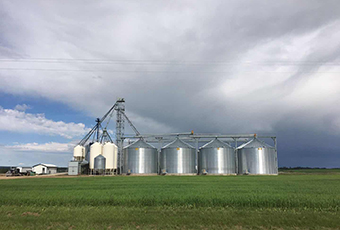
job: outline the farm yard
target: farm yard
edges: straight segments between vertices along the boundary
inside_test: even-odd
[[[340,171],[336,170],[329,171],[325,170],[309,171],[303,173],[285,172],[278,176],[155,176],[143,177],[139,176],[97,177],[45,178],[27,178],[11,180],[0,180],[0,229],[151,229],[339,229],[340,223]]]

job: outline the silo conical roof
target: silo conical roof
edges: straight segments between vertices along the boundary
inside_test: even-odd
[[[248,148],[273,148],[275,147],[271,146],[268,144],[256,138],[253,138],[253,139],[239,146],[237,149]]]
[[[147,143],[141,139],[138,140],[129,145],[123,148],[155,148],[155,147],[148,143]]]
[[[175,139],[175,140],[168,144],[163,147],[162,149],[169,148],[191,148],[195,149],[194,147],[186,143],[178,138]]]
[[[207,143],[200,148],[200,149],[207,148],[233,148],[230,145],[216,138],[215,139]]]
[[[95,161],[97,159],[102,159],[100,158],[104,159],[106,158],[102,155],[99,155],[95,157]]]

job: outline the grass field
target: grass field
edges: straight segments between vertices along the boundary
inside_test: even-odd
[[[340,229],[340,174],[334,173],[320,174],[316,172],[312,174],[300,175],[291,174],[275,176],[189,176],[177,177],[173,176],[127,177],[87,177],[65,178],[32,178],[9,180],[0,180],[0,229],[149,229],[297,229]]]

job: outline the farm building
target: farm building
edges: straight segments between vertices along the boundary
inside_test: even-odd
[[[37,174],[53,174],[57,173],[57,166],[52,164],[48,164],[41,163],[37,164],[33,166],[32,167],[32,171],[36,173]]]
[[[32,167],[28,167],[20,166],[15,168],[18,169],[20,173],[26,173],[30,171],[32,171]]]

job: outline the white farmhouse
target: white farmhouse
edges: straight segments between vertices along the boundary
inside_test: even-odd
[[[33,166],[32,167],[32,171],[36,173],[37,174],[56,174],[57,172],[57,166],[52,164],[38,163],[40,164],[37,164]]]

